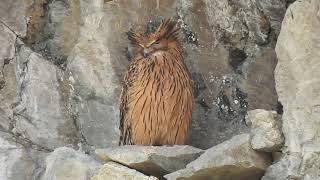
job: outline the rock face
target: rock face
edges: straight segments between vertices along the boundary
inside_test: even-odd
[[[102,20],[104,14],[102,13],[103,1],[94,1],[94,3],[88,2],[83,2],[84,4],[81,8],[81,12],[86,15],[82,16],[84,22],[78,42],[73,49],[68,59],[67,68],[71,75],[72,80],[72,84],[74,88],[73,96],[74,112],[77,118],[77,122],[81,128],[80,130],[88,144],[97,147],[106,147],[118,145],[119,133],[118,126],[119,128],[118,97],[120,92],[119,79],[116,75],[115,69],[116,65],[112,62],[116,59],[112,59],[109,46],[104,44],[105,37],[101,38],[110,32],[111,26],[104,30],[104,34],[100,34],[98,30],[100,26],[104,27],[109,23],[109,19]]]
[[[0,59],[0,64],[3,69],[3,67],[6,59],[6,61],[13,59],[15,52],[15,44],[16,36],[8,27],[1,23],[0,24],[0,28],[1,32],[0,37],[1,42],[3,42],[3,46],[1,46],[0,51],[1,58]]]
[[[282,25],[281,32],[278,39],[276,50],[278,58],[278,62],[275,73],[276,83],[276,87],[280,102],[282,103],[284,110],[282,118],[283,122],[283,133],[285,137],[285,145],[287,148],[283,151],[288,154],[277,163],[270,167],[264,179],[286,179],[290,178],[305,179],[319,179],[319,173],[313,169],[317,168],[319,147],[319,113],[320,95],[319,97],[320,88],[319,84],[320,80],[320,73],[319,48],[320,38],[318,34],[320,26],[319,15],[319,8],[320,2],[315,0],[309,1],[297,1],[291,5],[288,9]]]
[[[204,179],[221,180],[219,179],[231,180],[235,179],[244,180],[250,179],[251,180],[256,180],[260,179],[263,175],[265,170],[270,164],[270,157],[266,154],[256,152],[251,148],[250,143],[250,134],[242,134],[234,137],[228,141],[226,141],[209,149],[196,160],[188,164],[186,168],[164,176],[169,180],[182,179],[188,179],[193,180],[199,179]]]
[[[11,30],[16,34],[21,37],[22,37],[26,36],[27,28],[27,10],[30,5],[31,5],[30,1],[20,1],[2,0],[0,3],[0,24],[7,26]]]
[[[55,66],[38,54],[33,52],[29,49],[22,45],[19,51],[19,55],[17,59],[17,71],[19,91],[19,100],[14,109],[15,119],[14,132],[20,134],[24,137],[31,140],[35,143],[43,146],[49,149],[53,149],[66,144],[73,143],[75,136],[73,121],[67,119],[60,104],[61,98],[58,90],[57,69]]]
[[[281,125],[277,114],[275,111],[268,111],[260,109],[256,109],[256,110],[249,111],[246,120],[247,124],[251,125],[252,131],[251,129],[252,134],[251,145],[253,149],[260,151],[270,152],[279,151],[282,145],[283,145],[284,139],[280,130]]]
[[[46,169],[42,178],[42,180],[89,180],[93,175],[102,165],[98,162],[89,156],[81,153],[69,148],[64,147],[58,148],[48,156],[47,156],[45,164],[46,164]]]
[[[252,109],[261,108],[269,110],[275,110],[277,101],[274,85],[273,71],[275,67],[276,57],[273,48],[274,39],[280,26],[276,19],[281,19],[280,14],[284,13],[284,6],[283,2],[277,1],[262,3],[259,1],[208,1],[204,0],[198,1],[178,1],[177,6],[179,19],[182,23],[185,37],[183,43],[186,55],[185,60],[193,76],[195,88],[195,105],[189,140],[189,144],[202,148],[208,148],[214,145],[222,142],[242,132],[247,132],[248,130],[243,121],[246,111]],[[278,11],[280,16],[276,16],[272,11]],[[256,77],[259,77],[259,81],[256,81]]]
[[[133,1],[121,0],[113,1],[103,0],[30,0],[18,1],[0,0],[0,179],[6,180],[35,179],[89,179],[94,174],[96,179],[128,178],[135,179],[153,179],[147,175],[154,174],[160,177],[168,172],[168,179],[201,179],[209,177],[224,179],[259,179],[270,162],[263,151],[274,154],[281,149],[283,156],[266,170],[263,180],[306,179],[319,179],[319,154],[320,134],[319,125],[320,106],[319,35],[320,23],[319,0],[215,0],[137,0]],[[128,147],[114,148],[118,145],[119,129],[118,98],[120,94],[122,78],[129,62],[127,58],[130,54],[126,49],[129,43],[125,34],[129,30],[153,30],[161,20],[172,16],[182,28],[179,37],[184,50],[184,58],[194,82],[194,111],[187,144],[192,146],[166,147]],[[102,165],[89,157],[96,148],[105,149],[101,155],[130,166],[109,162],[96,174],[94,170]],[[85,155],[62,146],[83,150],[90,155]],[[208,149],[205,153],[198,157],[203,151],[192,147]],[[244,122],[246,113],[249,117]]]
[[[101,159],[106,161],[111,160],[125,165],[129,167],[140,171],[147,174],[151,174],[157,176],[162,176],[169,173],[185,168],[188,163],[194,160],[202,154],[204,151],[190,146],[176,146],[169,147],[165,146],[125,146],[116,148],[102,149],[97,149],[96,153]]]
[[[131,169],[128,168],[119,164],[113,162],[109,162],[103,165],[103,166],[95,176],[90,179],[93,180],[107,180],[105,179],[112,180],[121,180],[119,179],[128,180],[157,180],[157,178],[147,176],[135,170]]]
[[[15,47],[16,35],[8,28],[4,24],[0,23],[0,40],[3,44],[0,48],[0,105],[0,126],[5,129],[9,130],[11,125],[11,121],[13,117],[13,113],[11,107],[15,100],[17,93],[16,81],[15,76],[14,65]]]
[[[259,108],[270,110],[276,110],[277,104],[273,73],[276,62],[274,46],[285,10],[286,2],[273,0],[265,1],[241,1],[177,0],[152,1],[140,0],[136,2],[121,1],[83,0],[70,1],[64,0],[45,2],[40,0],[31,7],[45,7],[45,13],[33,8],[28,30],[27,43],[34,50],[64,69],[65,79],[71,80],[67,84],[72,87],[70,103],[71,110],[70,115],[76,123],[83,143],[98,148],[103,148],[116,145],[119,137],[118,122],[118,99],[120,92],[121,82],[128,63],[125,48],[129,45],[125,32],[132,28],[136,30],[145,28],[152,29],[164,18],[173,17],[181,23],[182,30],[180,37],[185,53],[185,61],[191,72],[194,81],[195,103],[192,122],[190,130],[188,144],[201,148],[208,148],[238,134],[249,130],[243,120],[247,110]],[[43,17],[38,29],[37,22],[35,17]]]
[[[3,180],[28,180],[33,178],[34,173],[37,169],[37,165],[34,160],[30,156],[25,148],[21,145],[17,143],[15,143],[16,140],[9,134],[1,132],[0,135],[1,135],[0,140],[0,161],[1,159],[0,168],[0,179]]]

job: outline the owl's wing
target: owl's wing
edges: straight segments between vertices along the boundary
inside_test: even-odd
[[[119,105],[120,113],[120,127],[119,125],[120,132],[120,136],[119,145],[130,145],[132,144],[131,137],[131,128],[130,123],[126,118],[127,109],[128,97],[127,91],[132,85],[133,80],[136,78],[137,66],[137,65],[135,61],[132,61],[132,63],[130,63],[129,67],[124,77],[121,94],[120,97],[120,107]]]

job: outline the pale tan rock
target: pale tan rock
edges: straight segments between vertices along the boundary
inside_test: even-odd
[[[112,148],[102,149],[97,149],[96,154],[103,160],[109,161],[111,160],[125,165],[129,167],[140,171],[147,174],[151,174],[157,176],[162,176],[169,173],[185,168],[188,163],[194,160],[201,155],[204,151],[200,149],[185,145],[176,145],[172,146],[124,146]]]
[[[103,166],[96,175],[91,178],[91,180],[158,180],[158,178],[150,176],[147,176],[133,169],[131,169],[121,165],[114,162],[109,162],[103,165]]]
[[[75,142],[77,138],[75,134],[75,126],[72,119],[70,119],[65,116],[63,106],[61,106],[61,95],[59,91],[59,85],[57,77],[57,67],[43,57],[39,54],[34,52],[22,44],[17,58],[16,71],[18,82],[18,101],[13,108],[15,124],[13,129],[14,133],[20,134],[24,137],[39,145],[49,149],[53,149],[67,144],[71,144]]]
[[[258,109],[247,112],[246,122],[251,128],[252,139],[251,140],[251,145],[253,149],[260,151],[268,152],[279,151],[283,144],[284,140],[280,129],[281,127],[281,123],[278,118],[277,112],[273,111],[268,111],[261,109]]]
[[[23,146],[15,142],[16,141],[11,135],[6,133],[0,132],[0,179],[3,180],[14,180],[18,179],[25,180],[33,179],[34,175],[34,174],[37,170],[37,165],[35,161],[30,157],[29,152],[31,151],[25,150]]]
[[[15,49],[16,35],[2,23],[0,23],[0,40],[1,44],[0,49],[0,102],[0,126],[6,130],[10,129],[11,123],[12,117],[13,119],[12,104],[16,101],[17,91],[17,84],[15,74]]]
[[[241,134],[243,135],[238,135],[229,140],[215,146],[209,149],[196,160],[188,164],[186,168],[172,173],[165,176],[168,180],[184,179],[197,180],[205,179],[216,180],[235,180],[233,179],[242,180],[259,180],[263,175],[265,170],[271,163],[269,155],[262,153],[257,152],[252,149],[250,145],[250,134]]]
[[[320,135],[319,116],[320,98],[319,94],[320,90],[320,63],[319,59],[320,55],[320,43],[319,28],[320,30],[319,11],[320,1],[316,0],[305,0],[303,1],[295,1],[287,10],[278,39],[276,47],[276,51],[278,59],[278,63],[275,71],[276,89],[279,97],[279,101],[282,103],[284,112],[282,118],[283,126],[282,130],[285,137],[285,146],[284,153],[287,155],[268,169],[264,179],[274,179],[278,180],[294,178],[299,179],[313,179],[318,176],[318,172],[314,171],[317,167],[318,156],[314,156],[319,151],[315,148],[310,148],[307,153],[305,150],[306,146],[314,146],[319,143]]]
[[[32,3],[32,1],[31,0],[17,1],[5,0],[1,0],[0,3],[0,24],[4,24],[8,27],[16,34],[22,37],[26,36],[27,28],[27,24],[28,16],[27,12],[28,8]]]
[[[46,168],[43,177],[42,175],[42,180],[89,180],[98,169],[102,166],[100,163],[89,156],[82,153],[66,147],[58,148],[47,157],[45,163]]]

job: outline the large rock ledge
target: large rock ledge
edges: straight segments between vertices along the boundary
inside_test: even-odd
[[[250,134],[244,134],[236,136],[231,139],[211,148],[206,151],[185,145],[165,146],[126,146],[104,149],[97,149],[96,152],[97,157],[108,162],[103,163],[82,152],[66,147],[57,148],[53,152],[45,154],[41,160],[36,162],[30,157],[29,152],[25,151],[21,145],[8,142],[13,140],[10,135],[0,134],[3,137],[8,137],[0,141],[1,150],[9,151],[10,155],[0,153],[0,157],[6,158],[10,158],[12,162],[10,166],[2,167],[0,165],[0,170],[9,169],[11,173],[15,173],[23,168],[23,175],[34,178],[44,180],[69,180],[73,179],[82,180],[141,180],[139,179],[153,180],[167,178],[168,180],[179,179],[211,179],[224,180],[243,179],[258,180],[263,175],[264,171],[271,163],[268,154],[255,151],[250,147]],[[14,174],[4,178],[7,179],[15,175]],[[38,176],[32,173],[38,171]],[[309,157],[313,157],[312,153]]]
[[[47,157],[45,162],[46,166],[45,172],[41,180],[72,180],[70,179],[79,180],[87,180],[96,173],[99,168],[101,167],[101,163],[95,160],[89,156],[82,153],[66,147],[61,147],[63,148],[58,148]]]
[[[185,168],[187,164],[194,160],[201,155],[204,151],[200,149],[189,146],[180,146],[176,145],[171,147],[169,146],[125,146],[113,148],[101,149],[96,149],[96,154],[103,160],[109,161],[111,160],[125,165],[129,167],[140,171],[147,174],[151,174],[157,176],[162,176],[169,173]]]
[[[173,173],[169,174],[165,176],[168,180],[185,179],[195,180],[199,179],[224,180],[259,180],[263,175],[265,170],[271,163],[270,157],[266,154],[257,152],[252,149],[250,143],[250,134],[244,134],[236,136],[231,139],[209,149],[197,159],[186,166],[186,168]]]
[[[108,162],[103,163],[81,152],[66,147],[58,148],[47,156],[44,164],[45,170],[41,180],[45,180],[49,179],[56,180],[72,179],[87,180],[119,180],[137,180],[144,179],[153,180],[165,178],[169,180],[182,179],[194,179],[241,180],[259,180],[263,175],[265,170],[271,163],[269,154],[258,152],[252,149],[250,144],[251,140],[249,133],[235,136],[231,139],[213,147],[205,151],[188,145],[160,146],[125,146],[102,149],[96,149],[96,157]]]
[[[103,165],[103,166],[95,176],[90,179],[93,180],[158,180],[158,178],[151,176],[147,176],[137,171],[126,167],[121,165],[114,162],[109,162]]]

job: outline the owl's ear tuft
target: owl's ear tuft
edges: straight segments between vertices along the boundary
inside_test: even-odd
[[[141,34],[137,33],[132,30],[131,30],[127,32],[126,33],[128,37],[128,38],[131,42],[131,43],[135,44],[140,42],[138,41],[141,41]]]
[[[178,25],[176,21],[172,20],[172,18],[169,18],[168,20],[162,21],[157,31],[159,38],[173,39],[177,39],[177,35],[179,34],[180,27]]]

